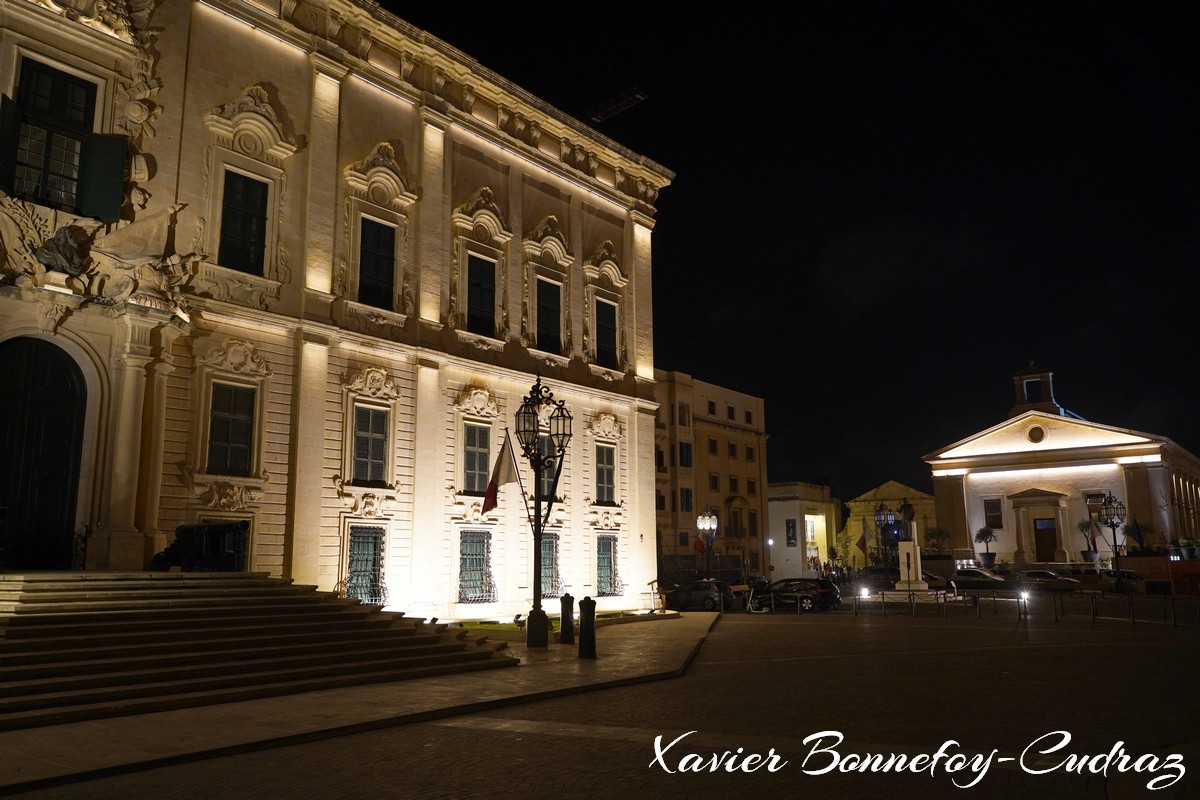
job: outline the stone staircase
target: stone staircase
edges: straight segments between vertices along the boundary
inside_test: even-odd
[[[468,639],[465,628],[450,633],[444,624],[435,625],[260,573],[52,573],[0,574],[0,731],[356,685],[515,666],[520,662],[478,636]]]

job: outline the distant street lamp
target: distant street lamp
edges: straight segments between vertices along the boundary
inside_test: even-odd
[[[572,436],[571,427],[572,418],[563,401],[554,400],[552,391],[542,385],[539,376],[528,394],[523,400],[515,416],[516,434],[523,454],[533,469],[534,509],[532,521],[533,535],[533,606],[527,622],[527,647],[547,648],[549,623],[542,606],[542,540],[545,521],[542,510],[542,494],[543,474],[553,462],[556,471],[554,485],[557,486],[567,446]],[[550,447],[548,452],[539,446],[543,414],[546,410]],[[554,500],[553,496],[546,498],[546,517]]]
[[[718,526],[718,517],[713,510],[707,508],[697,516],[696,524],[705,545],[706,565],[706,577],[711,579],[711,553]]]
[[[876,525],[876,532],[880,547],[887,553],[891,551],[887,544],[884,535],[885,528],[889,528],[895,522],[895,512],[888,507],[885,502],[881,500],[874,513],[874,517]]]
[[[1114,591],[1123,591],[1124,585],[1119,565],[1119,547],[1116,537],[1117,527],[1121,525],[1125,518],[1126,509],[1123,503],[1117,499],[1110,491],[1104,499],[1100,511],[1100,523],[1111,530],[1111,542],[1113,554]]]

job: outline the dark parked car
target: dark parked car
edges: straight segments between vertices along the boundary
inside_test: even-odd
[[[689,582],[663,593],[665,608],[673,610],[701,609],[711,611],[719,608],[730,609],[734,603],[734,595],[726,582],[705,579]]]
[[[837,585],[825,578],[789,578],[773,582],[764,590],[756,590],[751,593],[748,603],[749,610],[754,612],[777,611],[794,611],[798,608],[803,611],[832,609],[840,605],[841,599],[840,591]]]
[[[1017,578],[1018,582],[1031,589],[1037,589],[1070,591],[1081,588],[1081,582],[1077,579],[1061,575],[1053,570],[1043,569],[1033,569],[1019,572]]]
[[[960,590],[1002,590],[1007,588],[1004,579],[1000,576],[982,567],[964,567],[951,572],[950,581]]]

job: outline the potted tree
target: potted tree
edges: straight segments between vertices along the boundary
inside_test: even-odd
[[[985,567],[990,568],[994,565],[996,554],[990,553],[990,543],[997,541],[997,536],[992,528],[985,526],[977,530],[974,539],[976,544],[984,544],[985,548],[985,554],[978,554],[981,561]]]
[[[1185,559],[1192,560],[1197,559],[1200,554],[1200,539],[1194,538],[1180,538],[1179,542],[1181,557]]]
[[[1089,519],[1081,521],[1077,524],[1077,530],[1084,536],[1087,547],[1081,551],[1081,555],[1084,561],[1094,563],[1098,562],[1099,554],[1096,545],[1096,540],[1093,531],[1093,520]]]

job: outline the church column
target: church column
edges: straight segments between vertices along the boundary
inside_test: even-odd
[[[312,443],[321,441],[327,424],[325,409],[328,366],[328,342],[321,336],[303,331],[298,336],[299,359],[293,404],[292,449],[294,456],[291,499],[290,577],[299,583],[316,585],[324,589],[332,589],[337,575],[322,580],[320,558],[322,531],[322,502],[323,448]]]
[[[143,445],[140,498],[135,520],[138,527],[143,531],[144,541],[143,563],[148,564],[153,556],[166,546],[166,535],[158,529],[163,466],[168,376],[174,371],[172,348],[175,340],[184,330],[173,322],[158,327],[158,357],[150,368],[153,375],[150,392],[151,402],[144,415],[144,428],[146,436]]]
[[[445,265],[453,263],[453,241],[450,235],[450,198],[447,189],[446,134],[450,119],[426,107],[420,110],[421,123],[420,170],[421,201],[417,206],[416,259],[418,279],[418,313],[422,323],[439,328],[442,321],[442,296]],[[457,290],[451,286],[448,291],[452,294]],[[465,269],[465,265],[459,264],[459,270]]]

